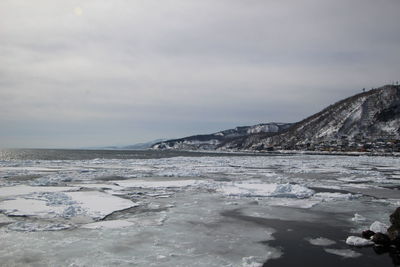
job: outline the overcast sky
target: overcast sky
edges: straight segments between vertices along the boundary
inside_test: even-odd
[[[293,122],[298,121],[343,98],[361,92],[363,87],[371,89],[400,79],[400,0],[149,0],[0,0],[0,147],[76,147],[132,144],[159,138],[181,137],[198,133],[207,133],[242,125],[249,125],[265,122]]]

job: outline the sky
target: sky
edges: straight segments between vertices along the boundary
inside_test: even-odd
[[[67,148],[133,144],[161,138],[174,138],[266,122],[296,122],[343,98],[359,93],[364,88],[369,89],[400,80],[400,0],[133,0],[0,0],[0,147],[20,147]]]

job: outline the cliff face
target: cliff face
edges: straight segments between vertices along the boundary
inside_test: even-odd
[[[273,136],[251,135],[244,139],[239,143],[230,142],[225,144],[223,148],[238,149],[261,150],[270,147],[286,149],[306,149],[310,148],[317,149],[334,143],[338,146],[356,146],[363,143],[379,141],[383,142],[400,139],[400,86],[388,85],[383,87],[359,94],[340,101],[326,108],[320,112],[305,119],[293,125],[286,130]]]

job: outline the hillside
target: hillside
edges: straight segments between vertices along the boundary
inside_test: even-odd
[[[293,125],[281,133],[271,136],[250,135],[240,142],[229,142],[220,147],[223,149],[270,150],[274,149],[307,150],[324,150],[363,151],[373,150],[396,151],[399,149],[400,132],[400,86],[396,85],[387,85],[380,88],[361,93],[345,99],[336,103],[313,115]]]
[[[292,125],[289,123],[265,123],[263,124],[259,124],[252,126],[243,126],[214,133],[211,134],[197,135],[176,139],[159,142],[152,146],[153,149],[166,149],[189,150],[214,150],[224,146],[229,143],[229,144],[237,142],[246,138],[253,135],[260,135],[260,134],[269,136],[283,131],[289,128]]]

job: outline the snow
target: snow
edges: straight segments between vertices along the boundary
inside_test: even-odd
[[[325,252],[336,255],[346,258],[355,258],[360,256],[363,255],[359,253],[349,249],[327,249],[326,247]]]
[[[369,246],[375,244],[372,241],[367,239],[355,236],[349,236],[346,240],[346,244],[347,244],[351,246],[361,247],[365,246]]]
[[[305,239],[307,240],[311,243],[310,244],[317,246],[329,246],[335,244],[336,244],[336,242],[332,240],[322,237],[318,237],[318,238],[311,239],[313,238]]]
[[[388,230],[389,226],[381,222],[377,221],[375,221],[375,222],[371,224],[370,229],[372,231],[376,233],[385,233],[383,234],[387,233],[387,228]]]
[[[313,195],[314,191],[303,186],[295,184],[272,184],[250,183],[234,183],[230,184],[225,184],[220,187],[217,190],[225,195],[230,196],[258,197],[276,197],[299,198],[307,198]]]

